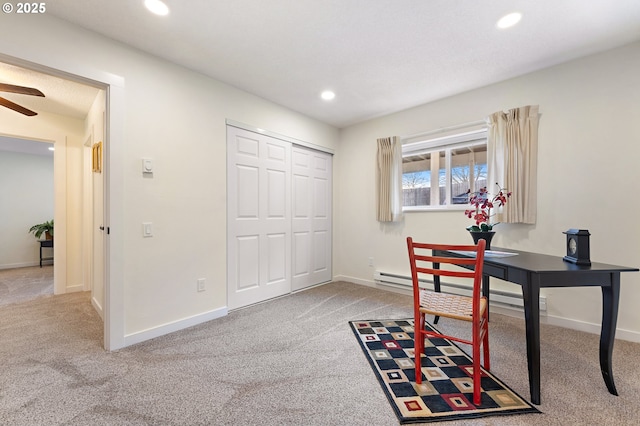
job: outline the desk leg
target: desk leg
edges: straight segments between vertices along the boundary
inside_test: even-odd
[[[540,392],[540,335],[539,312],[539,302],[540,284],[536,276],[527,280],[528,282],[522,286],[524,305],[526,329],[527,358],[531,399],[532,403],[538,405],[541,403]]]
[[[611,286],[602,286],[602,295],[603,313],[599,352],[600,350],[600,365],[603,378],[610,393],[617,396],[618,394],[614,382],[612,367],[612,355],[615,337],[619,301],[620,283],[620,273],[611,273]]]
[[[482,280],[482,294],[487,300],[487,307],[489,307],[490,297],[489,299],[490,291],[490,276],[488,275],[483,275]],[[487,313],[487,320],[489,320],[490,313],[490,309]]]
[[[439,275],[435,275],[433,276],[434,284],[434,288],[435,292],[441,292],[441,284],[440,277]],[[433,264],[433,268],[435,269],[439,269],[440,267],[440,263],[434,262]],[[439,316],[435,316],[434,319],[434,325],[438,323],[439,319]]]
[[[42,267],[42,258],[43,260],[42,251],[42,245],[41,243],[39,251],[40,253],[40,260],[39,265],[41,269]]]

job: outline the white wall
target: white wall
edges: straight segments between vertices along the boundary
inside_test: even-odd
[[[410,235],[423,240],[465,243],[471,239],[465,229],[471,222],[460,212],[409,212],[402,224],[381,226],[375,219],[374,167],[377,137],[408,135],[481,119],[496,111],[531,104],[540,105],[538,192],[538,220],[536,225],[498,225],[494,245],[557,255],[565,255],[565,236],[561,233],[570,228],[590,229],[591,235],[591,260],[599,262],[639,267],[640,231],[637,216],[640,205],[634,189],[640,178],[638,163],[640,149],[640,42],[585,58],[350,127],[342,130],[335,180],[341,184],[337,188],[335,274],[357,282],[371,283],[374,268],[409,274],[405,238]],[[598,288],[542,289],[548,300],[548,322],[598,332],[601,317],[600,292]],[[640,341],[640,311],[637,306],[640,295],[640,273],[625,273],[622,279],[617,337]],[[514,284],[503,283],[510,291],[521,291]],[[375,268],[368,266],[368,257],[375,257]]]
[[[168,322],[177,321],[225,307],[227,303],[226,272],[226,119],[231,119],[320,145],[334,147],[337,140],[337,130],[201,75],[153,58],[137,54],[127,56],[127,61],[117,61],[123,66],[117,73],[124,76],[126,81],[127,114],[124,179],[125,229],[111,231],[124,233],[125,314],[126,334],[130,335],[148,330]],[[142,177],[140,160],[144,157],[153,158],[154,172],[152,178]],[[154,237],[142,238],[142,222],[152,222]],[[196,281],[199,277],[206,279],[207,291],[199,294],[196,290]]]
[[[39,244],[33,234],[27,232],[32,226],[53,219],[54,211],[53,156],[46,156],[4,151],[0,151],[0,232],[2,243],[0,243],[0,269],[39,265]],[[44,255],[48,258],[50,249],[46,249]]]
[[[2,19],[4,37],[0,41],[0,53],[65,70],[77,69],[88,74],[102,73],[122,77],[122,110],[118,112],[123,124],[122,140],[112,140],[109,177],[112,183],[110,196],[112,212],[110,286],[123,293],[123,305],[114,300],[113,315],[123,317],[125,345],[170,329],[170,325],[202,316],[226,307],[226,118],[333,149],[337,147],[338,131],[334,128],[197,73],[147,55],[44,14],[34,19]],[[153,158],[155,165],[154,178],[143,178],[141,171],[141,157]],[[154,234],[151,238],[142,238],[142,222],[152,222]],[[196,292],[197,278],[206,278],[207,292]]]

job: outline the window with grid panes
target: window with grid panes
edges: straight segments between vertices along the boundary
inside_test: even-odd
[[[468,191],[474,192],[487,184],[487,132],[484,128],[479,130],[468,131],[440,137],[421,140],[403,144],[402,182],[403,186],[403,211],[419,210],[464,208],[468,201]]]

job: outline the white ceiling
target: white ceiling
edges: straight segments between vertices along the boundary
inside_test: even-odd
[[[143,0],[56,0],[47,3],[47,13],[100,33],[335,126],[342,127],[507,79],[569,60],[640,40],[640,0],[318,0],[165,0],[172,12],[166,17],[153,16],[143,7]],[[494,25],[502,15],[514,11],[523,12],[523,18],[519,25],[507,30],[498,30]],[[318,94],[325,89],[336,91],[336,98],[330,102],[321,101]]]
[[[14,85],[32,87],[41,90],[46,97],[31,96],[21,94],[0,92],[0,96],[29,109],[37,113],[45,111],[80,119],[84,119],[96,97],[99,89],[54,76],[4,63],[0,62],[0,82]]]

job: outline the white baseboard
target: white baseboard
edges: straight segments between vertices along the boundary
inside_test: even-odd
[[[180,320],[142,331],[130,334],[124,336],[124,347],[132,345],[161,336],[207,322],[227,315],[228,311],[227,307],[221,308]]]
[[[365,280],[353,277],[341,275],[338,275],[333,277],[333,281],[344,281],[348,282],[362,285],[370,287],[375,287],[377,288],[375,281],[371,280]]]
[[[10,264],[6,264],[0,265],[0,270],[4,269],[8,269],[21,268],[26,267],[39,266],[39,261],[34,261],[36,262],[23,262]]]
[[[91,303],[94,308],[97,312],[102,320],[104,321],[104,314],[103,309],[99,302],[97,301],[95,297],[91,297]]]
[[[601,324],[588,323],[586,322],[554,316],[546,316],[545,318],[541,317],[541,322],[548,324],[590,333],[600,335],[601,329]],[[636,331],[617,328],[615,336],[616,339],[640,343],[640,333]]]
[[[85,291],[84,288],[83,284],[78,284],[76,285],[66,286],[65,289],[65,293],[69,293],[80,292]]]
[[[590,333],[600,335],[601,324],[588,323],[578,320],[561,317],[546,315],[540,315],[540,322],[561,327]],[[405,291],[386,286],[377,285],[374,280],[364,280],[352,277],[341,275],[334,276],[334,281],[344,281],[369,287],[373,287],[381,290],[397,292],[403,294],[411,295],[411,291]],[[640,332],[618,328],[616,330],[616,339],[640,343]],[[498,307],[492,307],[492,312],[499,313],[505,315],[519,318],[523,318],[523,313],[521,310]]]

